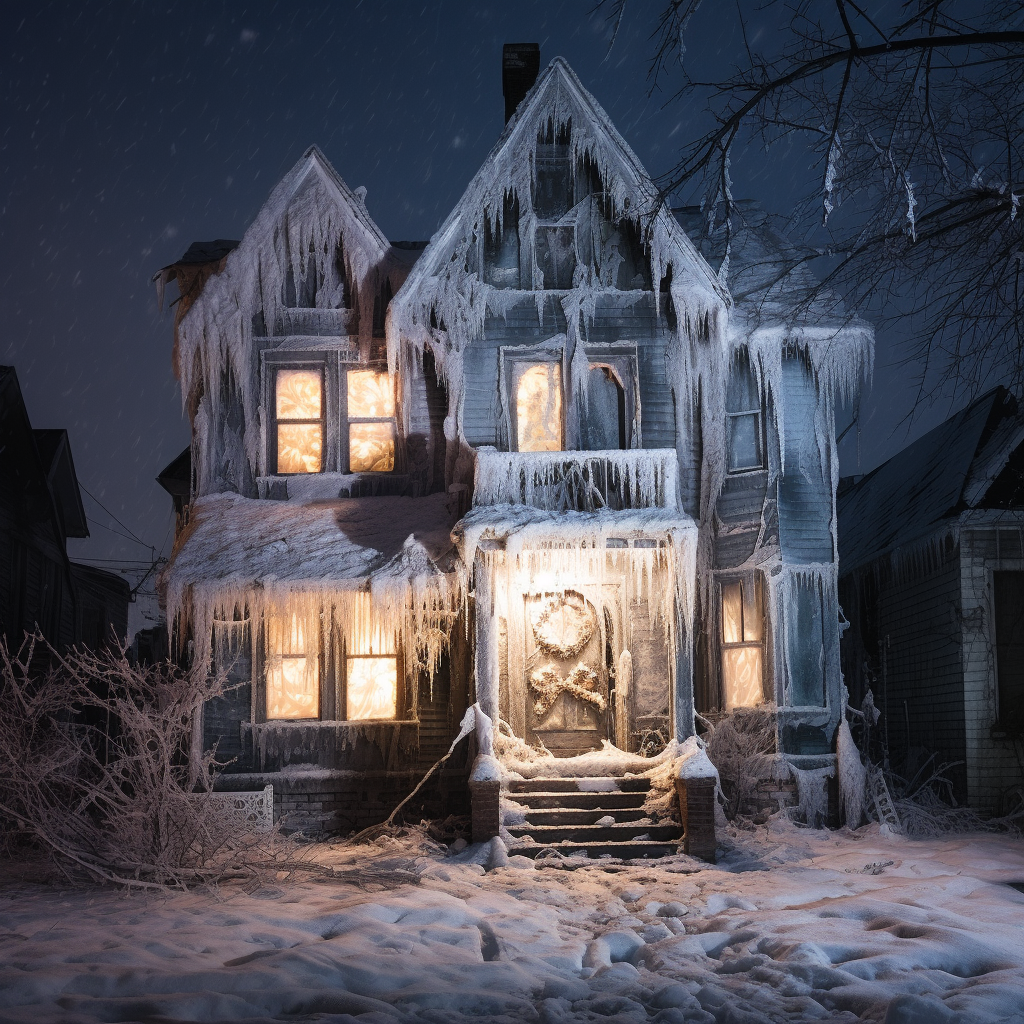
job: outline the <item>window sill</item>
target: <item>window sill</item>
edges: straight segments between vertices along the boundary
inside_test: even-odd
[[[331,500],[356,497],[398,495],[406,493],[410,485],[409,475],[392,471],[355,473],[324,472],[312,474],[274,475],[257,478],[258,495],[261,499],[299,502]]]

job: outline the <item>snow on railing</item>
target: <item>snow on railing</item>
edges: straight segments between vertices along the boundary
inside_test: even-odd
[[[677,460],[675,449],[542,452],[538,453],[500,452],[489,447],[476,450],[474,507],[501,504],[522,504],[554,511],[596,512],[603,509],[654,508],[677,508]]]

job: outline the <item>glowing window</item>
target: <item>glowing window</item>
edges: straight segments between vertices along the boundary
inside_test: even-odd
[[[349,472],[391,472],[395,467],[395,426],[394,399],[390,378],[388,372],[367,369],[349,371],[347,377],[349,441]]]
[[[319,682],[318,629],[315,621],[294,611],[268,616],[268,651],[266,677],[267,687],[267,719],[305,719],[319,717]]]
[[[725,707],[727,711],[742,707],[754,707],[763,700],[763,626],[759,588],[754,581],[746,580],[723,583],[721,589],[722,650],[722,672]]]
[[[277,460],[276,472],[282,474],[319,473],[322,467],[323,427],[323,382],[320,370],[279,369],[275,375],[275,405]]]
[[[518,451],[523,452],[560,451],[564,449],[563,436],[561,382],[561,367],[558,362],[532,364],[520,370],[516,390],[517,433]]]
[[[398,674],[394,640],[382,626],[374,612],[369,594],[359,594],[356,598],[356,607],[346,639],[347,650],[346,667],[346,716],[348,720],[393,719],[397,717],[398,705]]]

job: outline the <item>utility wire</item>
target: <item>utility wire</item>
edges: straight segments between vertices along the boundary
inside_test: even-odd
[[[106,530],[116,535],[129,540],[146,548],[152,552],[152,546],[144,543],[136,537],[125,534],[87,516],[87,521],[93,525]]]
[[[143,546],[152,550],[152,545],[143,541],[138,537],[108,509],[79,481],[80,488],[108,514],[114,522],[120,526],[130,535],[130,539],[132,539]]]

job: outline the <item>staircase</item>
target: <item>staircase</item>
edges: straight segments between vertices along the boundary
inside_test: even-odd
[[[625,859],[656,858],[680,852],[682,829],[678,823],[654,825],[646,822],[643,806],[649,787],[648,779],[610,777],[606,778],[541,778],[509,782],[508,799],[526,807],[526,823],[508,826],[508,831],[514,838],[528,840],[525,844],[509,849],[511,853],[535,858],[548,849],[566,857],[584,851],[592,858],[607,856]],[[611,817],[613,822],[597,823]]]

